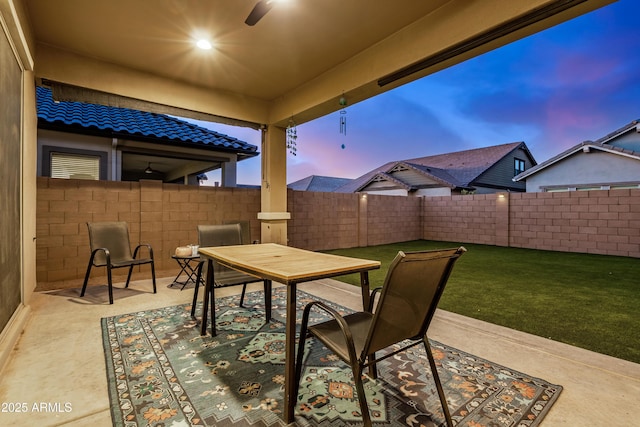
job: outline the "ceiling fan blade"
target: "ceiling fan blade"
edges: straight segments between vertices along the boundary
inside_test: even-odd
[[[260,0],[254,7],[250,13],[245,21],[245,24],[252,26],[256,24],[259,20],[263,18],[266,13],[272,8],[272,2],[268,0]]]

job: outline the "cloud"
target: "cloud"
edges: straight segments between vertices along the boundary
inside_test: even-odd
[[[537,160],[541,162],[584,140],[595,140],[640,117],[640,54],[640,32],[636,23],[640,10],[638,0],[620,0],[603,8],[490,52],[368,100],[346,107],[347,135],[339,134],[339,111],[298,127],[298,156],[288,156],[288,183],[313,174],[355,178],[389,161],[430,155],[519,141],[525,141]],[[259,158],[239,163],[239,182],[247,182],[244,177],[259,183]],[[224,133],[259,146],[259,132],[244,134],[234,128]]]

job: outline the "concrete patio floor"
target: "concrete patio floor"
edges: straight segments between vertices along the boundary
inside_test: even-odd
[[[106,286],[89,287],[85,298],[79,298],[77,289],[37,293],[33,295],[31,319],[0,379],[0,401],[3,405],[0,414],[0,426],[112,426],[100,322],[103,317],[190,302],[193,294],[192,289],[169,288],[172,278],[158,279],[158,294],[152,295],[150,281],[139,281],[131,284],[129,289],[114,289],[114,305],[109,305]],[[634,413],[640,397],[640,364],[628,362],[447,312],[438,311],[430,329],[428,337],[472,354],[564,387],[562,394],[542,422],[542,426],[638,426],[638,414]],[[359,289],[334,280],[323,280],[300,285],[299,289],[356,309],[361,307]],[[240,286],[215,291],[218,296],[240,293]],[[24,402],[28,409],[26,413],[4,412]],[[33,412],[33,405],[41,404],[60,411]],[[259,290],[261,285],[252,285],[249,290]]]

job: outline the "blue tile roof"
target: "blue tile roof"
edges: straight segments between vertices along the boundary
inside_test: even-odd
[[[80,128],[88,133],[124,137],[162,143],[185,144],[202,148],[243,153],[243,157],[254,156],[258,154],[256,146],[237,139],[187,122],[167,115],[122,108],[77,102],[54,102],[50,89],[43,87],[37,87],[37,110],[39,122],[39,127],[56,128]]]

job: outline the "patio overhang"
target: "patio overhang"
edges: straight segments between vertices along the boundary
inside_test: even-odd
[[[33,28],[28,38],[35,51],[35,70],[37,78],[181,110],[183,115],[206,114],[211,120],[234,121],[251,126],[266,125],[285,126],[292,116],[300,124],[339,110],[338,98],[344,96],[351,105],[608,4],[613,0],[541,0],[525,2],[445,0],[422,2],[403,0],[399,2],[325,1],[321,6],[299,1],[276,5],[256,26],[250,27],[242,23],[255,2],[247,0],[218,5],[214,2],[190,2],[186,7],[174,2],[139,1],[134,4],[121,0],[99,4],[75,1],[54,4],[46,0],[25,0],[26,12]],[[210,34],[215,46],[210,52],[197,52],[191,44],[196,31]]]
[[[262,163],[263,212],[286,212],[286,149],[284,129],[292,118],[298,125],[341,109],[341,96],[351,105],[608,4],[613,0],[535,0],[524,2],[493,0],[474,2],[459,0],[372,2],[367,0],[277,3],[256,25],[248,26],[244,22],[256,1],[213,2],[139,1],[114,0],[107,2],[28,0],[14,0],[28,49],[34,53],[36,82],[49,82],[57,94],[68,100],[109,103],[260,129],[263,134]],[[262,239],[286,243],[286,220],[270,224],[266,219]],[[207,37],[215,47],[207,51],[199,51],[195,46],[196,37]]]

